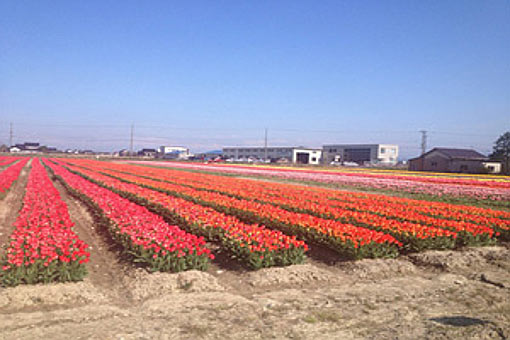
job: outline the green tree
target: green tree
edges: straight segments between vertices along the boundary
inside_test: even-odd
[[[510,131],[506,132],[497,139],[493,148],[493,152],[490,156],[491,159],[497,160],[503,162],[503,173],[510,174]]]

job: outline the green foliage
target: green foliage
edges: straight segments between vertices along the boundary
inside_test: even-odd
[[[23,283],[28,284],[59,282],[80,281],[87,275],[87,270],[84,264],[80,264],[79,261],[74,261],[67,263],[56,261],[51,262],[49,265],[45,266],[43,260],[36,260],[34,263],[27,266],[23,265],[19,267],[12,267],[4,271],[0,271],[0,283],[4,286],[16,286]]]
[[[495,143],[493,149],[493,153],[490,155],[491,159],[503,161],[503,172],[508,175],[510,174],[510,131],[507,131],[498,138]]]

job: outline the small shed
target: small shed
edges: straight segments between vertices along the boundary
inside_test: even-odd
[[[454,172],[461,173],[499,173],[501,170],[501,163],[490,161],[488,157],[472,149],[442,148],[433,148],[433,149],[416,158],[410,159],[409,162],[409,170],[414,171]]]

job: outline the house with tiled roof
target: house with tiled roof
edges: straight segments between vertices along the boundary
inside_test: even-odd
[[[35,153],[39,152],[41,147],[39,143],[27,142],[26,142],[22,144],[16,144],[10,148],[10,152],[13,153]]]
[[[438,147],[432,149],[420,156],[409,160],[409,170],[414,171],[452,172],[457,173],[501,173],[501,163],[493,161],[490,161],[488,157],[472,149],[446,148]]]

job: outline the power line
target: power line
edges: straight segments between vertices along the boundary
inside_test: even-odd
[[[23,126],[30,127],[61,127],[78,128],[83,127],[88,128],[86,127],[93,128],[103,127],[106,128],[124,128],[130,125],[123,125],[101,124],[77,124],[55,123],[36,123],[26,122],[28,123],[23,122]]]
[[[304,132],[315,133],[380,133],[403,134],[411,134],[416,132],[412,130],[357,130],[353,129],[345,130],[330,130],[290,128],[272,128],[272,131],[283,132],[296,132],[300,133]],[[124,129],[132,125],[118,124],[88,124],[46,123],[34,123],[24,122],[22,127],[45,127],[84,128],[103,128]],[[195,130],[200,131],[212,129],[208,127],[187,126],[181,125],[177,126],[160,124],[156,125],[145,124],[143,125],[137,125],[137,129],[168,129],[190,131]],[[441,134],[465,136],[472,136],[489,137],[495,135],[489,134],[481,134],[450,131],[445,131],[427,130],[428,134]],[[237,130],[237,127],[216,127],[214,131],[230,131]],[[257,127],[250,127],[252,128],[243,127],[243,130],[250,130],[254,131],[260,129]]]
[[[450,135],[467,136],[486,137],[492,137],[495,135],[485,134],[477,134],[469,133],[455,132],[437,131],[430,131],[430,133],[435,134],[443,134]]]
[[[273,128],[272,131],[289,132],[296,132],[301,133],[305,132],[316,133],[333,133],[338,134],[357,133],[355,134],[362,133],[385,133],[383,134],[392,133],[415,133],[415,131],[409,130],[401,130],[397,131],[385,130],[357,130],[353,129],[347,130],[324,130],[304,129],[282,128]]]

